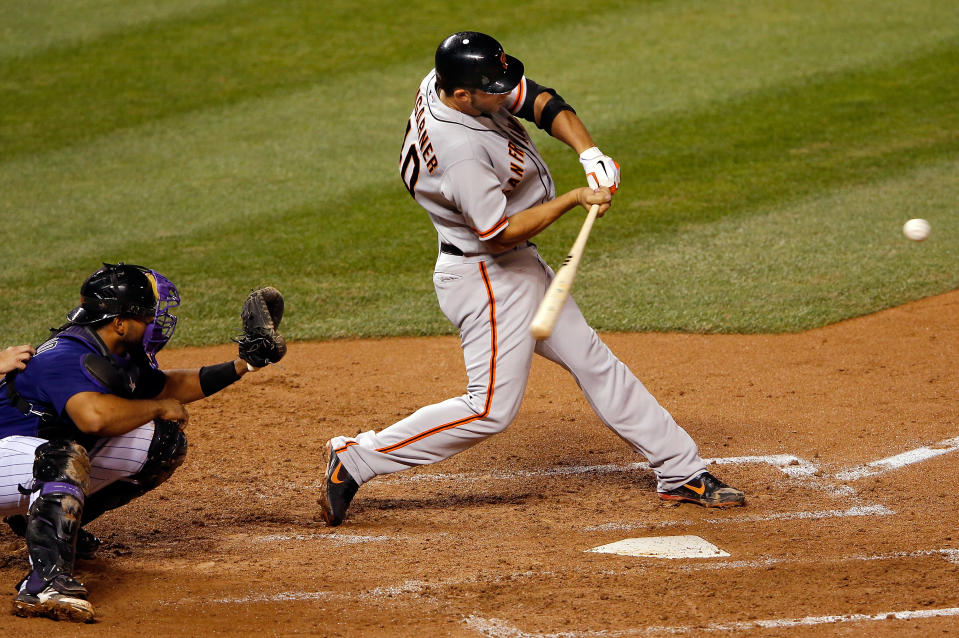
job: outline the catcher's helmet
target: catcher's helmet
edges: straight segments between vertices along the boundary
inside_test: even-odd
[[[74,324],[86,325],[117,317],[152,317],[156,316],[157,294],[154,282],[148,275],[150,271],[139,266],[124,264],[108,264],[104,263],[104,267],[91,274],[81,286],[81,305],[67,314],[67,320]]]
[[[435,66],[440,87],[448,91],[458,88],[477,89],[490,94],[502,94],[510,92],[520,81],[524,72],[524,64],[519,60],[506,54],[500,44],[490,36],[479,32],[465,31],[448,36],[438,47],[435,56]]]

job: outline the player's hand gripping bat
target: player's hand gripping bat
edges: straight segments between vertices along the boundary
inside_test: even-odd
[[[537,339],[543,339],[550,336],[558,316],[569,294],[576,275],[578,265],[584,251],[585,245],[599,210],[599,204],[593,204],[590,208],[582,227],[567,257],[555,275],[530,325],[530,333]]]

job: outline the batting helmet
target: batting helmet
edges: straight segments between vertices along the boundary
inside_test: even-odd
[[[524,64],[519,60],[506,54],[499,42],[490,36],[479,32],[467,31],[455,33],[446,38],[438,47],[435,56],[435,65],[439,86],[447,92],[457,88],[478,89],[489,94],[502,94],[510,92],[520,81],[524,73]]]
[[[148,276],[149,270],[136,265],[104,263],[104,267],[91,274],[81,286],[81,305],[67,314],[67,320],[74,324],[86,325],[117,317],[155,317],[157,302],[157,293],[153,282]]]

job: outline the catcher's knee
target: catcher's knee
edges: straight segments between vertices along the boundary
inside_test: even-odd
[[[90,468],[90,461],[86,450],[78,443],[68,440],[52,440],[44,443],[36,448],[33,470],[34,482],[34,489],[40,488],[47,483],[65,483],[79,488],[85,493],[88,487]]]
[[[187,441],[185,435],[176,423],[156,419],[154,423],[154,433],[144,466],[135,474],[127,478],[116,481],[97,491],[88,498],[83,514],[83,525],[88,523],[108,511],[118,508],[145,494],[166,481],[181,464],[185,458],[187,450]]]
[[[186,456],[188,446],[186,436],[177,423],[158,419],[154,421],[154,433],[143,468],[129,479],[142,487],[144,492],[152,489],[165,482],[183,462]]]

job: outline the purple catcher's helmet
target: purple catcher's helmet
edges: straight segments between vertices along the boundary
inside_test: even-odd
[[[69,322],[79,325],[97,324],[116,317],[134,317],[149,321],[143,337],[143,348],[153,366],[158,367],[155,355],[162,349],[173,335],[178,318],[169,311],[180,304],[179,294],[175,286],[165,277],[156,271],[140,266],[129,264],[110,264],[104,263],[104,267],[89,276],[81,287],[81,305],[66,315]]]

